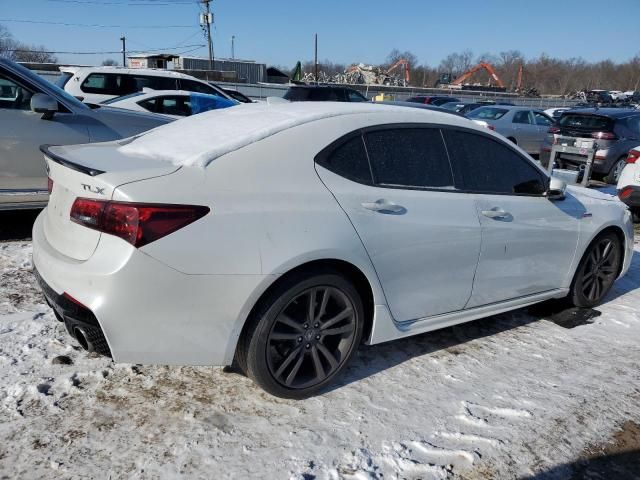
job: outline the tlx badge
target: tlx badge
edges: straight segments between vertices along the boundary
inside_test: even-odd
[[[84,190],[96,194],[104,195],[104,192],[105,188],[101,188],[93,186],[86,184],[81,184]]]

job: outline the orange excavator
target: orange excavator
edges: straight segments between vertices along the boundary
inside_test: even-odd
[[[387,75],[391,75],[391,73],[401,66],[405,67],[404,68],[404,76],[405,86],[408,86],[410,82],[410,65],[407,59],[401,58],[385,72]]]
[[[449,85],[463,88],[464,83],[468,80],[477,72],[482,69],[486,70],[490,77],[490,78],[494,80],[496,85],[500,90],[505,91],[506,87],[496,73],[491,64],[484,62],[480,62],[480,63],[458,77]]]

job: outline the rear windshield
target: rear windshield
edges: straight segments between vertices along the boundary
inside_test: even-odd
[[[614,122],[611,118],[601,116],[593,115],[570,113],[566,113],[561,116],[559,123],[561,127],[589,131],[603,131],[612,130]]]
[[[62,72],[60,76],[58,78],[55,83],[55,85],[62,89],[63,89],[67,82],[72,78],[73,74],[69,72]]]
[[[336,101],[341,100],[335,90],[330,88],[290,88],[283,97],[290,101]]]
[[[475,110],[468,114],[468,118],[479,119],[486,119],[495,120],[500,118],[506,114],[509,110],[499,108],[491,107],[483,107]]]

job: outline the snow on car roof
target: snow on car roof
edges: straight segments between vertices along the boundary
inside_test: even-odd
[[[198,166],[205,167],[216,158],[293,127],[326,118],[360,113],[373,114],[387,113],[391,111],[400,112],[410,115],[418,110],[404,107],[387,106],[364,103],[303,102],[272,104],[244,104],[231,108],[198,114],[144,133],[136,137],[120,141],[119,152],[127,155],[167,161],[180,166]],[[427,112],[436,115],[446,115],[447,120],[450,115],[433,112]],[[427,111],[420,111],[423,115]]]

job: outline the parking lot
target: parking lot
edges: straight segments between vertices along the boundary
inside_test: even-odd
[[[302,401],[283,400],[267,395],[242,375],[217,368],[122,365],[81,350],[44,303],[31,271],[29,227],[34,215],[23,213],[2,214],[0,258],[0,468],[4,478],[151,478],[185,476],[192,478],[292,478],[296,479],[435,478],[579,478],[608,472],[609,478],[636,478],[640,453],[640,348],[637,341],[640,330],[640,258],[636,255],[628,275],[615,283],[604,304],[591,311],[561,311],[553,302],[370,348],[363,346],[339,383],[317,397]]]

